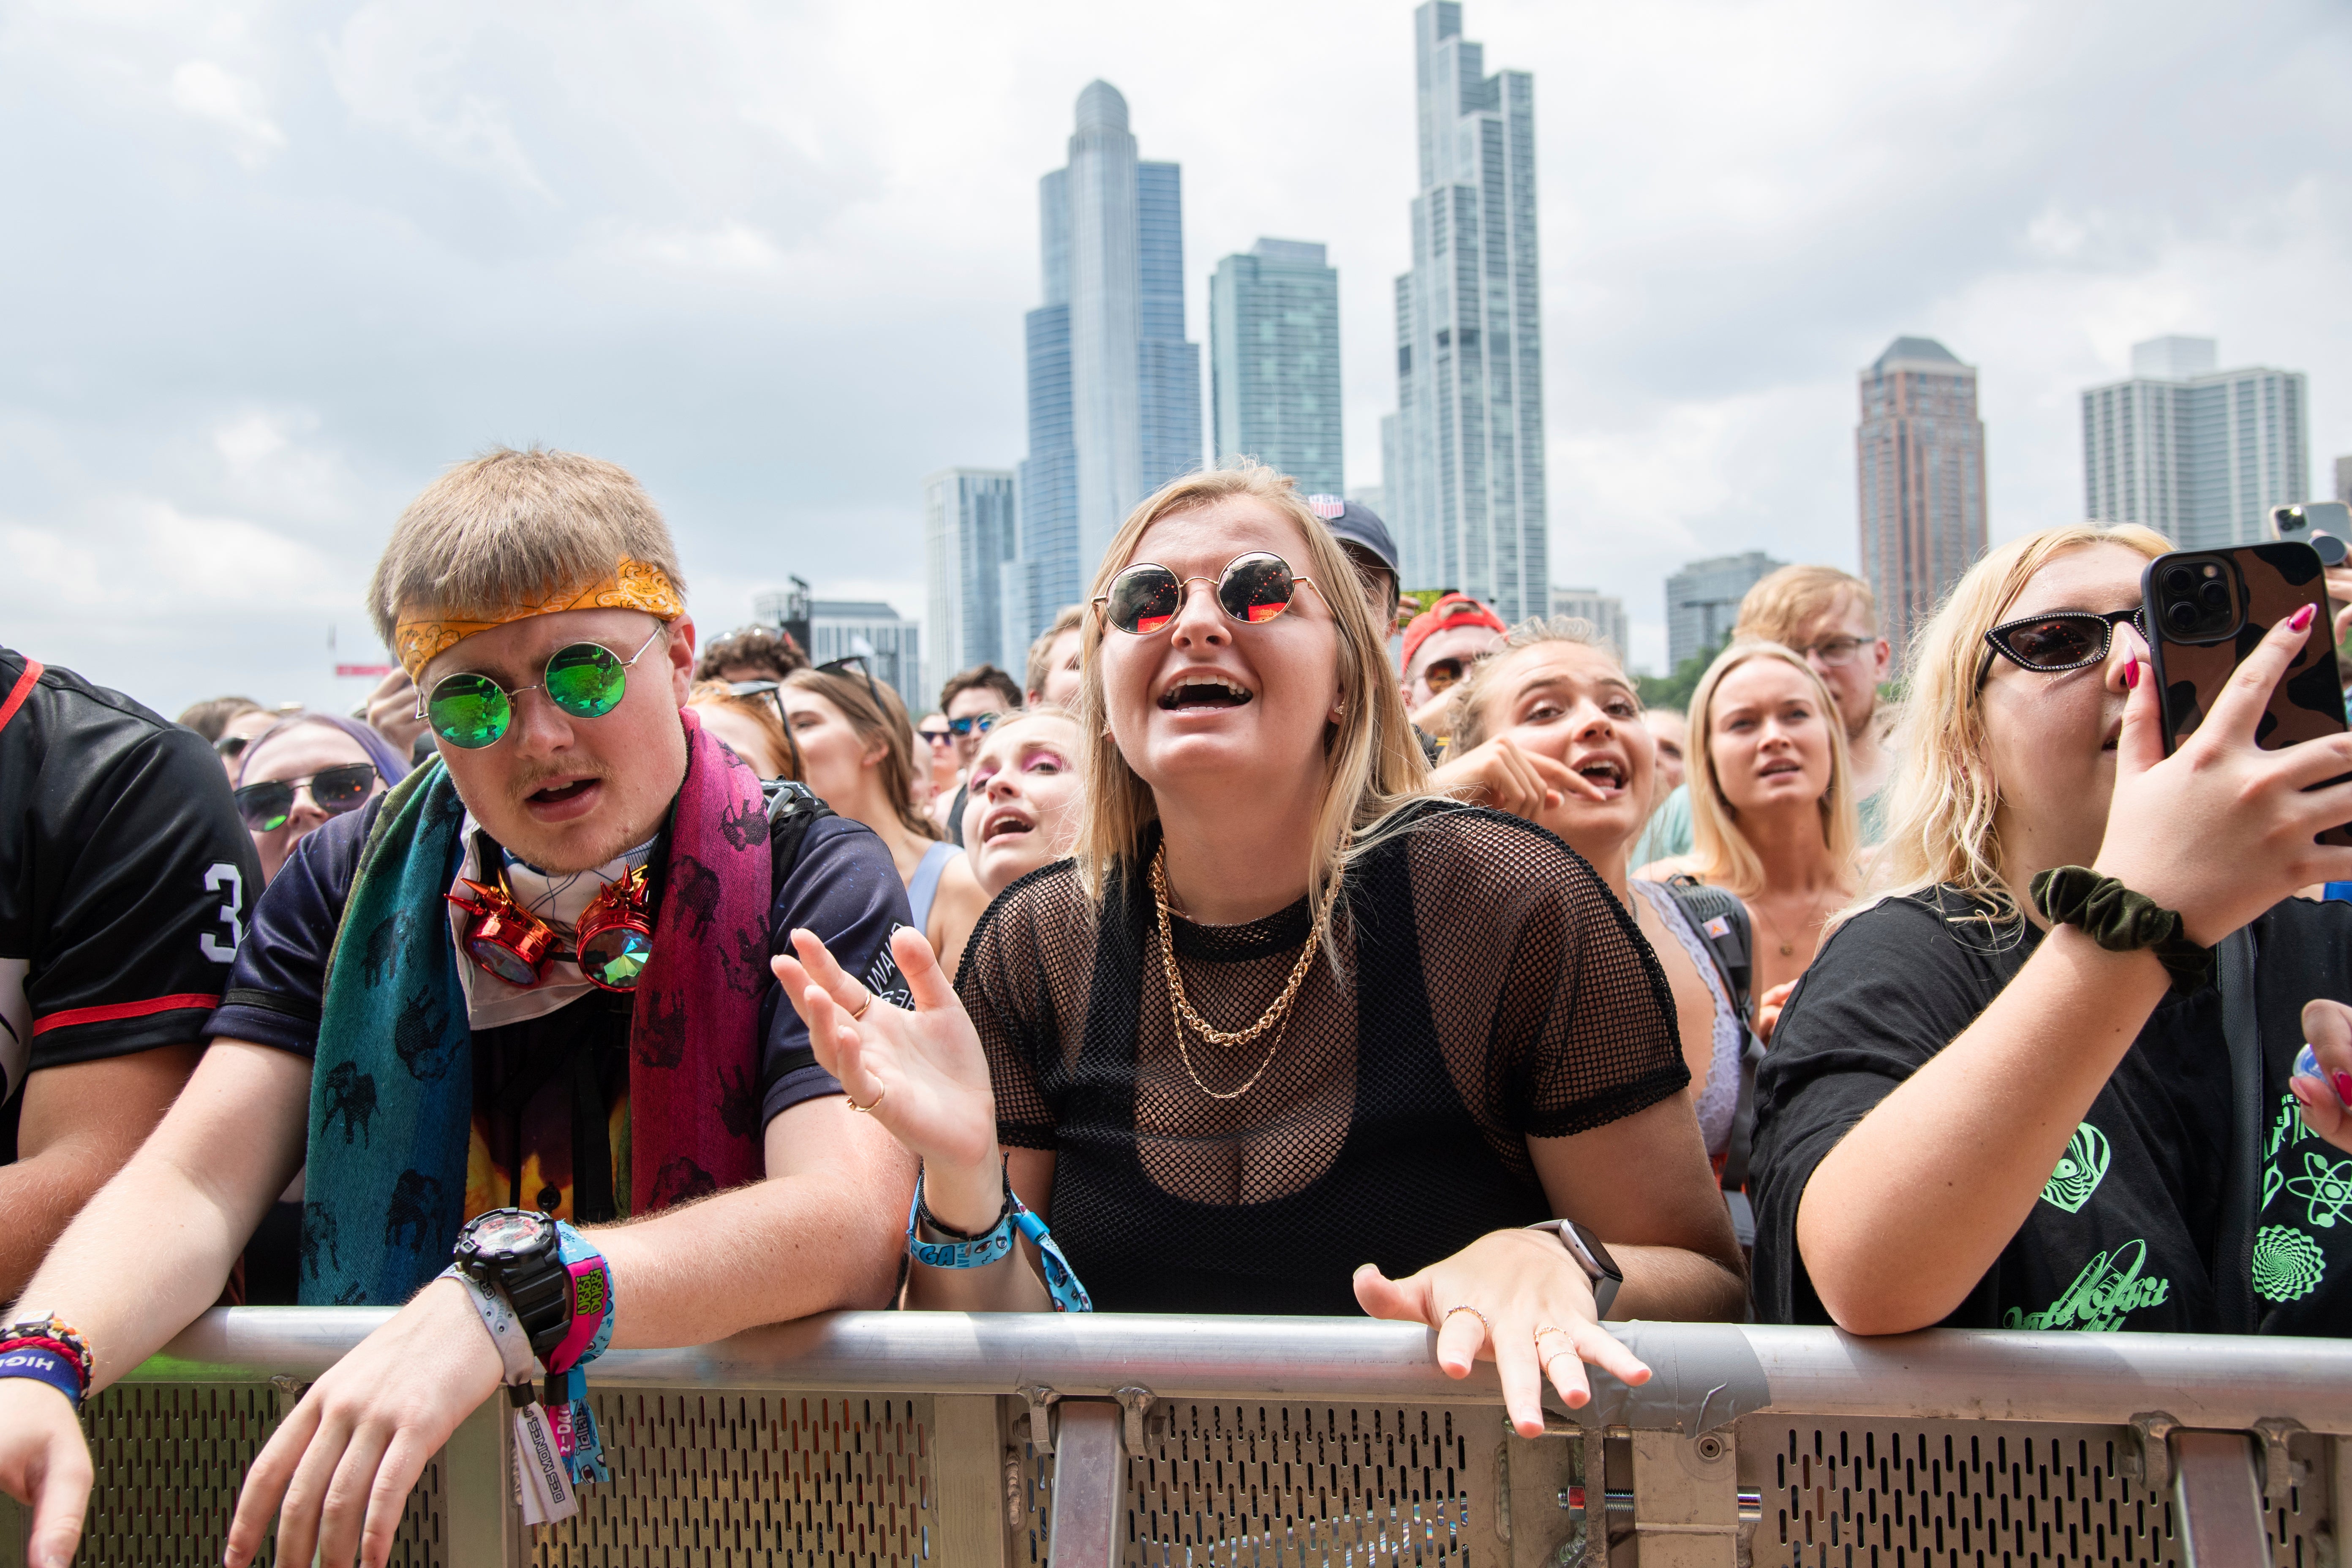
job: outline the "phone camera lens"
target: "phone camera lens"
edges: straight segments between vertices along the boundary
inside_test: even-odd
[[[2190,593],[2196,584],[2194,575],[2187,566],[2174,566],[2165,575],[2163,585],[2168,594],[2175,595],[2185,595]]]
[[[2185,632],[2193,628],[2198,619],[2198,612],[2195,604],[2184,599],[2175,601],[2168,605],[2165,613],[2167,621],[2178,630]]]
[[[2219,581],[2209,581],[2201,585],[2199,595],[2200,599],[2208,609],[2225,612],[2229,605],[2229,595],[2226,586]]]

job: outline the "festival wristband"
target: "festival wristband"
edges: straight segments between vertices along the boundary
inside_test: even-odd
[[[85,1399],[85,1385],[76,1358],[68,1351],[51,1342],[26,1339],[0,1343],[0,1377],[37,1381],[58,1390],[79,1411]]]
[[[2160,961],[2179,988],[2192,990],[2213,981],[2216,964],[2214,951],[2189,939],[2180,915],[2125,887],[2120,881],[2080,866],[2063,866],[2038,872],[2029,886],[2033,903],[2053,924],[2074,924],[2105,950],[2116,952],[2148,951]]]
[[[1041,1270],[1056,1311],[1092,1311],[1090,1299],[1043,1220],[1023,1205],[1005,1179],[1004,1205],[997,1224],[985,1234],[966,1239],[935,1243],[921,1239],[919,1225],[928,1215],[923,1204],[923,1176],[919,1173],[908,1223],[908,1254],[918,1263],[942,1269],[969,1269],[990,1266],[1011,1252],[1015,1228],[1039,1248]]]
[[[502,1363],[502,1382],[509,1386],[529,1384],[538,1373],[540,1364],[530,1350],[529,1339],[503,1295],[484,1284],[458,1265],[451,1264],[441,1277],[456,1279],[466,1291],[498,1351]]]
[[[0,1375],[27,1376],[53,1384],[79,1407],[94,1377],[94,1359],[86,1339],[63,1320],[50,1314],[38,1319],[24,1320],[0,1327],[0,1355],[14,1363],[0,1371]],[[70,1379],[71,1388],[57,1381],[46,1368],[48,1363],[31,1360],[16,1363],[15,1352],[37,1351],[55,1360],[63,1375]]]
[[[610,1344],[614,1328],[614,1291],[610,1265],[602,1253],[568,1222],[557,1222],[560,1254],[569,1282],[571,1318],[567,1331],[545,1360],[551,1374],[571,1371],[596,1359]]]

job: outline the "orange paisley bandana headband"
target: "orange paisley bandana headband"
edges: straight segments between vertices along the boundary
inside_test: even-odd
[[[655,566],[623,556],[613,574],[581,589],[558,591],[541,599],[526,600],[500,615],[482,619],[425,619],[399,622],[395,629],[395,657],[413,680],[419,679],[425,664],[466,637],[531,616],[590,608],[625,608],[647,612],[666,623],[684,616],[686,605],[665,574]]]

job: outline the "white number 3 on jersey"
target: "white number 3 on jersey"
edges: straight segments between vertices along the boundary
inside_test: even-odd
[[[225,964],[232,963],[245,932],[242,921],[242,879],[240,869],[231,863],[215,862],[207,868],[203,880],[207,890],[226,889],[227,900],[219,906],[216,918],[227,928],[229,934],[226,943],[214,932],[204,932],[199,939],[200,951],[207,960]]]

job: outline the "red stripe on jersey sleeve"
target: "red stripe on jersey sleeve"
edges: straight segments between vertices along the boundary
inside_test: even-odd
[[[141,1017],[175,1010],[196,1009],[210,1011],[218,1007],[220,996],[213,994],[179,994],[138,1001],[65,1010],[35,1019],[31,1032],[37,1037],[54,1028],[96,1022]]]
[[[42,663],[26,657],[23,673],[4,701],[0,701],[0,728],[4,728],[11,721],[36,684],[44,668]]]

